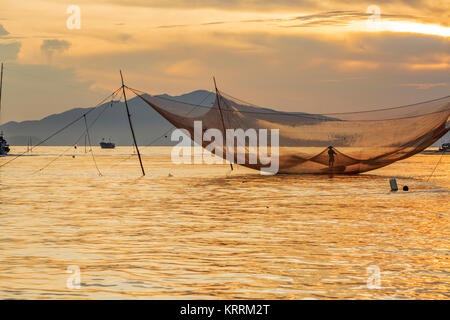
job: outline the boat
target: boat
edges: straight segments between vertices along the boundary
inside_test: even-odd
[[[444,145],[443,143],[439,149],[440,152],[450,152],[450,143],[444,143]]]
[[[9,146],[3,135],[3,132],[1,132],[0,135],[0,156],[6,156],[10,150]]]
[[[100,142],[100,145],[102,149],[114,149],[115,147],[115,143],[111,142],[112,141],[106,142],[104,138],[103,137],[102,142]]]
[[[6,156],[10,150],[9,145],[4,137],[4,136],[3,132],[0,132],[0,156]],[[3,63],[1,64],[0,79],[0,114],[1,112],[1,101],[2,95],[3,75]]]

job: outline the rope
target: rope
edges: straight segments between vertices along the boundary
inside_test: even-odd
[[[434,174],[438,166],[442,160],[444,155],[446,151],[445,149],[444,149],[441,155],[432,172],[428,178],[427,181],[428,183],[429,181]]]
[[[103,109],[90,125],[86,127],[86,131],[83,132],[78,138],[73,145],[63,151],[63,152],[56,157],[51,161],[38,170],[37,170],[31,174],[33,175],[42,171],[52,164],[55,161],[61,157],[70,149],[75,145],[79,144],[78,143],[83,137],[88,136],[88,129],[92,127],[97,121],[100,117],[107,109],[108,105],[104,105]],[[117,92],[121,89],[117,90],[111,95],[109,95],[113,97],[111,99],[113,100],[117,93]],[[95,160],[94,158],[94,162],[98,171],[100,176],[102,175],[96,164]],[[82,117],[86,120],[86,112]],[[114,101],[111,101],[111,105],[110,105],[112,108],[112,102]],[[92,149],[91,144],[90,146],[91,151]],[[94,109],[96,108],[95,106]],[[90,140],[89,143],[90,144]]]
[[[320,114],[296,113],[297,112],[280,111],[260,106],[238,99],[219,90],[220,95],[225,98],[232,101],[237,104],[243,106],[248,106],[264,110],[262,111],[234,110],[221,110],[224,112],[248,114],[271,115],[293,117],[305,119],[310,119],[322,121],[349,121],[332,116],[341,115],[360,114],[399,109],[416,106],[417,105],[439,101],[450,98],[450,96],[448,96],[436,99],[398,107],[371,110],[367,111]],[[417,118],[422,116],[443,113],[449,111],[449,107],[438,111],[403,117],[380,119],[360,119],[354,121],[363,122],[390,121],[395,120]],[[213,109],[219,109],[215,107],[202,106],[166,98],[165,97],[149,95],[153,97],[164,100],[182,104],[195,106],[200,108]],[[126,87],[139,96],[136,92],[146,93],[142,91],[128,87]]]
[[[111,94],[109,95],[96,105],[92,108],[79,117],[55,132],[43,140],[42,140],[37,144],[31,147],[31,149],[33,149],[43,144],[52,138],[65,130],[77,122],[90,113],[107,100],[111,97],[115,97],[113,96],[122,88],[119,88]],[[21,157],[29,152],[29,150],[27,150],[7,161],[1,164],[0,163],[0,168],[6,165],[20,157]]]
[[[173,128],[171,127],[161,135],[154,139],[149,143],[144,146],[148,147],[146,146],[152,146],[153,144],[164,136],[166,136],[169,132],[173,130]],[[194,106],[185,116],[189,115],[191,113],[200,105],[212,94],[214,94],[212,92],[208,92],[208,94],[203,98],[201,102],[197,105],[191,104]],[[124,162],[128,160],[135,155],[133,154],[121,160],[120,161],[109,168],[110,169],[114,168]],[[141,95],[135,91],[143,93],[146,93],[138,90],[135,90],[126,86],[125,86],[128,90],[132,91],[134,94],[142,99]],[[145,110],[149,110],[146,107]]]
[[[102,174],[98,167],[97,163],[95,159],[94,153],[92,148],[91,141],[90,137],[89,130],[86,118],[86,116],[84,116],[84,120],[86,128],[86,132],[90,149],[91,150],[89,150],[92,156],[93,161],[98,172],[99,176],[102,176]]]
[[[416,103],[394,107],[383,107],[376,109],[367,110],[361,111],[346,112],[332,113],[316,114],[319,116],[340,115],[349,114],[351,114],[370,113],[374,112],[392,110],[406,108],[423,104],[428,103],[434,102],[447,99],[450,98],[450,94],[446,96],[430,100],[418,102]],[[221,95],[231,98],[231,100],[234,100],[243,103],[243,104],[259,108],[272,109],[270,108],[264,107],[253,104],[235,97],[222,91],[219,91]]]
[[[68,148],[63,151],[63,152],[53,159],[48,163],[38,170],[37,170],[30,174],[33,175],[44,170],[45,169],[58,159],[64,155],[67,151],[73,147],[74,146],[69,146]]]

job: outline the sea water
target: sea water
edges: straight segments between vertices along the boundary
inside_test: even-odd
[[[287,175],[261,176],[258,172],[238,166],[231,173],[229,165],[175,165],[170,160],[170,147],[149,147],[141,149],[146,176],[142,177],[137,157],[131,147],[119,147],[113,150],[93,149],[94,157],[82,147],[40,147],[0,168],[0,298],[75,299],[94,298],[207,299],[430,299],[450,297],[450,156],[420,154],[376,171],[350,176]],[[390,192],[389,178],[397,178],[400,191]],[[13,146],[11,153],[18,154],[26,148]],[[0,158],[0,164],[10,160],[12,156]],[[401,191],[406,184],[410,191]]]

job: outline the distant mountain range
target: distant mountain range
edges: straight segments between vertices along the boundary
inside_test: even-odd
[[[93,108],[76,108],[61,113],[48,116],[40,120],[17,122],[11,121],[0,126],[0,131],[4,132],[9,145],[27,145],[31,136],[33,146]],[[97,145],[104,138],[117,144],[127,146],[133,144],[124,103],[115,100],[111,108],[111,101],[103,104],[88,114],[87,118],[88,124],[95,120],[104,108],[110,108],[101,115],[89,131],[92,145]],[[160,146],[175,145],[170,139],[170,134],[174,127],[137,96],[128,101],[138,145],[153,145]],[[81,138],[77,144],[84,145],[84,138],[85,126],[84,121],[80,120],[42,145],[58,146],[63,145],[73,145],[80,136]],[[212,106],[215,99],[215,94],[205,90],[199,90],[178,96],[172,96],[165,94],[158,96],[170,99],[193,104],[200,104],[206,106]],[[434,146],[450,141],[450,133],[437,142]]]
[[[26,145],[30,136],[33,146],[93,108],[76,108],[61,113],[48,116],[40,120],[17,122],[12,121],[4,124],[0,127],[10,145]],[[88,124],[95,120],[104,108],[109,108],[99,118],[89,131],[92,145],[98,145],[103,138],[110,140],[118,145],[133,145],[124,102],[114,101],[111,108],[111,101],[101,105],[87,115]],[[128,101],[138,145],[174,145],[175,143],[170,141],[170,134],[174,127],[137,96]],[[82,136],[78,144],[84,145],[85,122],[80,120],[42,145],[56,146],[63,145],[73,145],[78,138]],[[214,103],[215,94],[204,90],[200,90],[178,96],[172,96],[165,94],[159,96],[188,103],[210,106]]]

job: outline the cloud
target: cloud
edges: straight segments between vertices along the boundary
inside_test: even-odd
[[[360,10],[364,11],[373,2],[362,2],[358,0],[317,1],[313,0],[280,0],[276,1],[270,0],[195,0],[197,1],[188,0],[98,0],[106,4],[111,4],[120,6],[154,8],[181,9],[211,9],[232,11],[257,12],[293,12],[294,10],[303,11],[322,11],[331,9],[336,10]],[[383,15],[389,10],[394,9],[399,13],[409,12],[421,16],[426,16],[440,19],[443,24],[448,25],[448,11],[450,8],[448,1],[423,0],[384,0],[373,3],[380,7]],[[91,0],[78,0],[84,2],[88,2]]]
[[[48,115],[70,109],[76,107],[89,107],[93,106],[97,103],[105,96],[109,94],[104,89],[93,88],[93,81],[84,81],[80,79],[72,68],[61,68],[53,66],[43,65],[34,65],[14,63],[8,63],[6,66],[6,72],[5,76],[7,85],[4,88],[4,102],[2,110],[2,122],[14,120],[18,121],[40,119]]]
[[[287,22],[294,22],[294,24],[287,25],[287,27],[323,26],[336,25],[338,26],[345,25],[351,22],[356,21],[366,20],[373,14],[369,13],[356,11],[330,11],[326,12],[322,12],[315,14],[306,15],[298,16],[294,18],[284,20]],[[410,15],[398,14],[386,14],[385,12],[382,16],[383,19],[416,19],[418,18]]]
[[[184,24],[162,25],[157,28],[172,28],[179,27],[202,26],[206,26],[222,24],[239,23],[245,24],[250,23],[272,23],[276,22],[280,26],[296,27],[299,26],[341,25],[355,19],[356,18],[361,19],[361,17],[367,18],[367,14],[362,12],[344,11],[332,11],[328,12],[324,12],[310,15],[296,16],[289,18],[279,18],[257,19],[253,19],[237,21],[213,21],[204,23],[190,24]],[[300,22],[301,24],[295,23],[297,24],[284,25],[285,23]]]
[[[411,64],[407,66],[409,68],[413,70],[450,70],[450,63],[443,62],[441,63],[432,63],[422,64]]]
[[[133,39],[133,36],[131,34],[123,33],[121,34],[119,34],[117,38],[118,38],[120,42],[127,42]]]
[[[164,73],[168,75],[168,76],[183,77],[187,77],[192,78],[197,76],[201,74],[201,72],[205,70],[204,69],[198,61],[192,60],[181,60],[183,61],[178,61],[172,64],[171,64],[164,69]]]
[[[97,27],[72,35],[58,36],[59,29],[42,34],[48,39],[65,39],[71,42],[69,54],[59,56],[52,62],[76,68],[74,79],[93,79],[96,87],[112,89],[119,85],[118,70],[123,69],[126,83],[132,87],[155,93],[179,94],[198,89],[212,89],[211,75],[216,76],[220,88],[236,96],[258,104],[272,106],[280,109],[311,112],[335,112],[356,110],[360,107],[392,106],[411,103],[448,94],[448,86],[429,86],[427,90],[420,86],[404,86],[400,84],[434,84],[448,82],[449,47],[450,43],[448,38],[407,33],[379,32],[366,32],[361,28],[324,27],[324,32],[309,28],[279,28],[290,25],[333,25],[366,18],[365,4],[340,10],[334,4],[322,11],[312,6],[306,10],[278,11],[261,13],[222,10],[220,6],[212,10],[195,10],[186,5],[183,9],[153,9],[111,6],[105,20],[97,20]],[[37,63],[41,40],[29,37],[25,42],[20,57],[22,63]],[[388,1],[379,3],[383,12],[390,12],[409,16],[420,15],[419,11],[401,11],[400,7],[390,11]],[[47,44],[46,49],[49,55],[67,50],[67,46]],[[191,28],[155,29],[157,25],[177,24],[196,27]],[[48,70],[43,70],[48,77],[60,81]],[[90,89],[84,85],[78,94],[86,94]],[[126,24],[118,29],[114,22]],[[53,84],[49,81],[46,86],[53,89]],[[74,83],[68,82],[63,85],[69,87]],[[190,2],[194,5],[207,2]],[[73,98],[72,92],[64,93]]]
[[[402,105],[448,95],[448,86],[430,86],[426,91],[418,86],[401,86],[406,83],[448,83],[448,69],[428,69],[415,67],[418,63],[438,66],[449,61],[449,40],[422,35],[387,33],[359,33],[355,32],[337,37],[318,37],[314,34],[278,34],[221,32],[202,32],[201,37],[189,36],[182,30],[174,31],[170,42],[160,46],[123,52],[111,51],[97,56],[69,57],[68,64],[81,66],[86,69],[95,70],[95,76],[103,74],[104,78],[113,79],[112,87],[116,82],[118,68],[125,70],[127,83],[132,87],[152,93],[162,93],[179,94],[198,89],[212,89],[211,76],[216,75],[220,89],[242,99],[261,105],[292,111],[319,112],[323,113],[372,109],[378,107]]]
[[[275,1],[271,0],[197,0],[154,0],[150,1],[146,0],[100,0],[101,2],[123,6],[145,7],[154,8],[218,8],[230,10],[256,10],[293,9],[310,9],[330,7],[332,5],[335,7],[353,7],[363,5],[360,0],[347,0],[335,1],[331,4],[327,1],[321,2],[313,0],[279,0]],[[431,4],[426,0],[417,0],[413,1],[407,0],[395,0],[393,1],[377,1],[380,6],[387,4],[413,6],[421,8],[427,6],[436,8],[437,4]],[[88,0],[83,0],[87,2]]]
[[[378,68],[380,66],[379,63],[371,62],[373,61],[353,60],[345,60],[337,63],[336,68],[343,72],[347,72],[351,71],[353,72],[357,70],[369,70]]]
[[[9,32],[3,27],[4,26],[0,24],[0,37],[3,36],[9,35]]]
[[[56,53],[61,53],[69,49],[71,45],[69,41],[63,40],[51,39],[49,40],[43,40],[42,44],[40,48],[43,53],[46,54],[49,59],[52,58],[53,54]]]
[[[156,26],[156,28],[169,28],[206,27],[218,25],[230,25],[230,27],[235,27],[241,25],[259,24],[269,26],[274,30],[278,27],[280,32],[282,28],[309,28],[313,27],[317,30],[330,30],[330,27],[348,27],[357,28],[361,30],[372,31],[366,24],[362,24],[370,18],[372,14],[364,12],[346,10],[348,11],[330,11],[284,18],[251,19],[236,21],[237,20],[200,22],[188,24],[173,24]],[[403,14],[383,14],[381,18],[374,27],[378,28],[382,31],[411,32],[440,35],[445,37],[449,32],[448,28],[433,25],[417,23],[412,21],[420,21],[421,17]],[[316,28],[326,27],[322,29]]]
[[[21,47],[21,43],[19,42],[14,42],[12,43],[0,44],[0,61],[16,60],[20,51]]]
[[[197,9],[202,8],[218,8],[230,10],[251,10],[258,9],[267,10],[277,8],[296,8],[308,6],[311,7],[316,5],[314,0],[298,0],[294,1],[290,0],[280,0],[276,1],[270,0],[254,0],[250,1],[246,0],[229,0],[225,1],[221,0],[157,0],[150,1],[146,0],[101,0],[102,2],[124,6],[146,7],[157,8],[193,8]]]
[[[131,7],[157,8],[183,10],[202,9],[247,12],[262,12],[266,13],[283,12],[296,12],[326,11],[331,9],[343,12],[349,10],[365,12],[367,7],[374,2],[362,2],[358,0],[325,1],[305,0],[279,0],[277,1],[269,0],[198,0],[194,1],[188,0],[99,0],[106,4]],[[394,15],[410,15],[420,17],[419,20],[428,23],[431,21],[437,22],[444,26],[448,26],[450,22],[448,13],[450,10],[450,1],[436,0],[381,0],[374,3],[381,8],[382,17],[389,17],[388,11]],[[91,0],[78,0],[88,2]]]
[[[413,83],[401,84],[401,86],[408,87],[412,87],[423,90],[427,90],[431,88],[438,87],[445,87],[449,85],[447,82],[442,82],[440,83]]]

